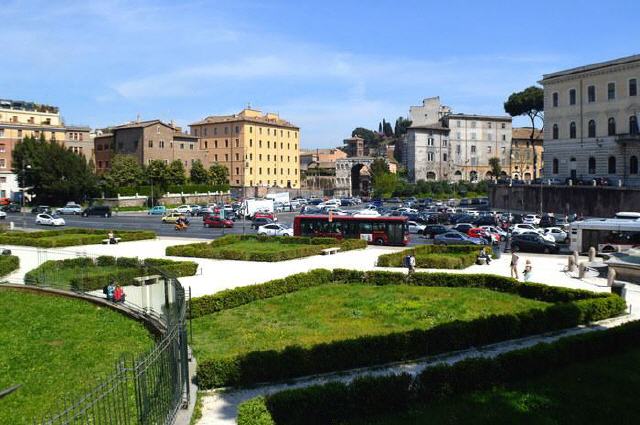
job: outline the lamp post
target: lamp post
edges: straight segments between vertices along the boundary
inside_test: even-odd
[[[21,201],[22,223],[23,231],[26,227],[26,218],[24,209],[25,205],[25,197],[26,175],[26,171],[27,169],[31,169],[31,165],[25,164],[23,161],[22,166],[22,189],[21,187],[22,192]]]

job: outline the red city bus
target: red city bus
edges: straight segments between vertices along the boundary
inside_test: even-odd
[[[338,239],[349,238],[357,238],[367,240],[370,244],[383,245],[394,245],[403,246],[409,243],[409,233],[406,217],[370,217],[334,216],[330,218],[326,215],[299,215],[294,218],[294,236],[323,237],[334,237]]]

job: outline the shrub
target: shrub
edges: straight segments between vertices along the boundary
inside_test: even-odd
[[[363,283],[373,285],[406,284],[430,286],[474,287],[514,293],[524,297],[555,303],[547,308],[512,314],[492,315],[466,321],[454,321],[428,329],[334,341],[309,347],[288,347],[281,351],[259,351],[243,354],[231,359],[201,359],[198,368],[198,376],[201,388],[229,385],[242,385],[283,379],[417,358],[575,326],[579,324],[614,316],[624,312],[626,304],[618,295],[593,293],[530,283],[522,283],[510,278],[487,275],[460,275],[445,273],[416,273],[407,280],[407,274],[381,271],[364,272],[339,269],[332,271],[315,270],[260,284],[223,291],[213,295],[192,299],[192,316],[196,317],[310,287],[330,283]]]
[[[377,415],[401,413],[417,402],[423,405],[445,397],[456,396],[473,391],[485,389],[540,375],[576,362],[586,361],[640,347],[640,321],[634,321],[612,329],[565,337],[551,343],[542,343],[532,347],[508,352],[493,358],[469,358],[450,365],[442,363],[427,368],[414,379],[407,375],[390,375],[379,377],[358,379],[349,384],[333,383],[285,391],[249,400],[240,405],[238,423],[287,424],[322,424],[347,422],[353,418],[361,419]]]
[[[0,277],[5,276],[18,269],[20,264],[19,257],[12,255],[2,255],[0,258]]]
[[[471,265],[476,261],[479,248],[475,246],[463,245],[448,245],[444,246],[436,245],[424,245],[404,250],[396,253],[381,255],[377,261],[377,266],[382,267],[403,267],[403,260],[406,255],[414,255],[416,258],[416,266],[420,268],[437,268],[458,269],[465,268]]]
[[[99,244],[106,236],[109,230],[68,228],[68,229],[42,231],[34,232],[10,231],[0,232],[0,243],[5,244],[28,246],[47,248],[91,244]],[[122,241],[131,241],[147,239],[154,239],[156,236],[155,232],[149,231],[117,231],[116,236],[121,238]]]

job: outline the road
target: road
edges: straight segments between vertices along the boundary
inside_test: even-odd
[[[191,224],[186,231],[176,232],[173,224],[162,224],[160,216],[150,216],[143,212],[120,213],[109,218],[95,216],[85,217],[74,215],[63,215],[67,227],[73,227],[97,229],[111,229],[117,234],[117,230],[147,230],[154,231],[160,236],[177,236],[190,238],[213,239],[228,234],[255,234],[256,230],[252,229],[250,221],[239,220],[234,223],[234,227],[230,229],[206,228],[202,225],[202,217],[189,217]],[[293,221],[298,212],[282,212],[277,214],[278,222],[286,225],[293,226]],[[27,229],[47,230],[52,228],[35,224],[35,214],[27,213],[24,216]],[[20,213],[7,213],[6,223],[13,222],[16,227],[22,227],[23,217]],[[432,242],[418,235],[411,235],[410,245],[426,244]]]

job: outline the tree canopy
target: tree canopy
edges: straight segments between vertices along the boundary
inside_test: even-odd
[[[210,178],[208,171],[204,167],[200,160],[196,160],[192,165],[190,172],[190,179],[192,183],[197,184],[205,184],[209,182]]]
[[[531,143],[531,147],[533,151],[533,172],[535,180],[537,173],[537,155],[533,141],[535,133],[535,120],[537,118],[543,121],[544,102],[544,93],[541,87],[531,86],[520,92],[516,92],[512,93],[504,104],[504,108],[507,113],[513,117],[518,116],[525,115],[529,117],[531,124],[531,132],[530,137]]]
[[[227,167],[218,163],[214,163],[214,164],[210,166],[209,173],[210,183],[215,186],[225,186],[229,184],[229,171]]]
[[[120,187],[127,187],[136,186],[144,182],[144,172],[143,167],[139,165],[138,160],[133,155],[117,154],[112,158],[110,171],[104,175],[104,180],[107,187],[111,189],[116,189]]]
[[[489,159],[489,165],[493,176],[497,179],[500,175],[502,171],[501,163],[500,158],[496,157],[493,157]]]
[[[55,205],[69,201],[82,202],[93,196],[97,195],[97,180],[84,156],[76,154],[55,141],[46,141],[41,135],[41,139],[26,137],[15,145],[12,154],[13,163],[12,170],[18,177],[19,186],[28,188],[28,193],[34,195],[39,203]]]
[[[185,168],[182,161],[176,159],[170,163],[167,169],[167,183],[170,185],[181,185],[185,184],[186,180],[186,174]]]

